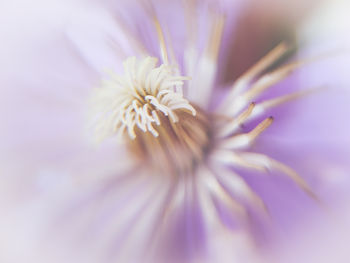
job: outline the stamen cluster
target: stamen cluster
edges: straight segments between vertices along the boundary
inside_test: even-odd
[[[168,117],[174,124],[178,121],[178,117],[175,111],[179,109],[188,111],[195,117],[196,111],[182,95],[182,87],[184,83],[188,78],[181,76],[176,76],[173,72],[171,66],[163,64],[157,67],[157,59],[152,57],[147,57],[143,59],[139,60],[135,57],[130,57],[123,64],[125,73],[123,77],[113,74],[109,80],[104,80],[102,87],[96,90],[94,98],[94,116],[97,112],[97,134],[102,138],[114,133],[123,134],[125,130],[131,139],[136,139],[135,127],[144,132],[150,132],[154,137],[158,137],[159,133],[155,127],[161,125],[161,114]]]

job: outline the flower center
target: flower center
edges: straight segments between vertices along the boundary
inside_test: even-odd
[[[209,147],[211,134],[208,116],[200,109],[191,105],[183,96],[182,87],[187,77],[176,75],[176,69],[164,64],[157,67],[157,59],[150,57],[138,60],[134,56],[124,61],[124,76],[112,75],[110,79],[104,82],[101,88],[97,89],[94,98],[94,107],[97,124],[97,134],[101,137],[117,134],[125,138],[131,151],[140,161],[144,161],[152,167],[163,172],[175,174],[185,173],[193,171],[199,162],[203,160]]]
[[[145,159],[155,168],[160,171],[175,174],[190,173],[196,168],[197,164],[203,161],[210,146],[211,134],[208,118],[204,112],[197,108],[196,109],[198,115],[194,116],[189,112],[183,109],[179,109],[174,112],[178,118],[178,122],[174,122],[164,114],[159,114],[161,125],[157,126],[155,129],[159,136],[155,137],[150,133],[146,133],[141,130],[136,130],[136,139],[130,141],[130,146],[132,151],[140,160]]]

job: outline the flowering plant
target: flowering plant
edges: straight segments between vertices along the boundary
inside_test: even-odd
[[[273,220],[298,215],[290,206],[303,204],[302,213],[311,207],[318,209],[324,201],[308,181],[320,182],[318,177],[308,177],[310,173],[323,171],[309,164],[319,158],[309,158],[315,151],[323,158],[322,147],[309,149],[292,148],[305,145],[313,137],[326,144],[330,136],[324,132],[315,135],[314,129],[308,132],[309,126],[301,127],[296,123],[304,121],[309,105],[320,103],[323,91],[319,90],[319,83],[300,87],[296,76],[304,74],[302,69],[320,63],[320,59],[296,59],[278,66],[278,62],[292,50],[286,42],[276,46],[234,82],[226,86],[216,77],[229,47],[225,33],[231,32],[233,22],[231,9],[234,3],[228,1],[217,7],[210,1],[195,2],[160,1],[155,4],[138,2],[120,3],[126,13],[130,4],[136,18],[115,12],[113,4],[106,10],[95,3],[69,21],[62,36],[46,45],[37,53],[46,58],[35,62],[38,71],[32,70],[12,83],[14,89],[5,88],[5,94],[19,98],[26,111],[16,109],[12,119],[6,119],[8,130],[4,137],[14,138],[13,127],[28,122],[16,137],[18,144],[11,140],[4,145],[12,148],[3,169],[11,175],[6,186],[10,201],[5,204],[20,203],[21,210],[8,219],[16,218],[20,227],[32,229],[39,237],[35,247],[28,248],[29,254],[38,249],[56,255],[56,244],[65,251],[63,258],[58,257],[58,262],[76,261],[161,262],[227,262],[247,260],[248,254],[253,258],[255,248],[252,236],[257,237]],[[290,192],[289,207],[275,200],[278,193]],[[19,220],[24,214],[34,216],[33,224]],[[58,64],[59,72],[47,67],[48,56],[51,64]],[[85,139],[96,138],[99,144],[94,146]],[[297,152],[300,157],[289,158],[290,152]],[[336,148],[334,156],[343,155],[342,151]],[[61,45],[52,52],[52,43]],[[279,145],[282,150],[278,150],[270,145]],[[13,107],[5,102],[5,109]],[[22,162],[20,168],[13,164]]]

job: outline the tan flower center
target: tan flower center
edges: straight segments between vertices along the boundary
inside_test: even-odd
[[[155,128],[159,136],[155,137],[150,133],[144,132],[140,129],[136,130],[136,140],[130,140],[130,148],[132,153],[136,155],[139,159],[149,163],[156,170],[173,174],[183,174],[192,173],[199,163],[203,162],[210,148],[212,133],[208,116],[200,109],[196,108],[197,116],[193,116],[189,111],[182,109],[175,110],[175,113],[178,117],[178,122],[172,122],[168,117],[163,114],[159,114],[161,124]]]

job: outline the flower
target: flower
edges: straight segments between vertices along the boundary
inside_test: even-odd
[[[158,39],[159,53],[153,45],[148,49],[138,37],[128,30],[126,25],[119,21],[128,39],[134,43],[135,48],[131,53],[137,56],[124,56],[123,70],[118,69],[119,75],[110,69],[101,85],[96,88],[89,104],[96,127],[96,133],[99,139],[107,137],[119,137],[122,143],[115,147],[125,147],[124,155],[134,162],[130,171],[119,179],[129,181],[131,177],[142,178],[148,182],[148,186],[143,191],[147,193],[161,182],[166,192],[157,194],[155,211],[149,216],[153,218],[150,222],[138,222],[144,227],[136,234],[137,239],[130,238],[128,245],[140,253],[145,249],[149,251],[148,245],[138,246],[140,232],[145,235],[145,245],[151,238],[156,250],[160,247],[179,260],[203,258],[207,240],[218,229],[217,224],[226,224],[229,229],[231,224],[226,222],[241,218],[242,223],[250,222],[245,204],[267,213],[266,205],[234,169],[238,167],[265,173],[269,170],[277,170],[289,177],[313,198],[317,198],[305,181],[290,167],[261,153],[250,152],[249,148],[262,132],[272,124],[274,118],[267,116],[255,127],[249,131],[242,130],[242,125],[249,120],[263,116],[267,109],[302,96],[310,91],[297,92],[255,103],[255,99],[268,88],[285,78],[289,73],[300,66],[300,62],[291,63],[272,72],[262,73],[290,50],[286,44],[279,45],[238,80],[221,101],[215,88],[215,77],[217,66],[217,58],[225,20],[224,14],[209,8],[203,13],[211,27],[204,33],[207,39],[201,50],[196,43],[196,39],[191,39],[183,52],[176,52],[171,32],[166,36],[166,25],[161,23],[155,12],[150,6],[150,15],[145,16],[144,28]],[[187,27],[193,35],[197,34],[193,21],[194,15],[190,13]],[[83,41],[78,41],[75,30],[69,34],[79,48]],[[142,215],[143,207],[150,204],[140,204],[139,208],[132,212]],[[222,209],[228,211],[229,215],[222,217]],[[91,59],[90,53],[82,55],[87,59]],[[118,254],[123,254],[123,249],[118,249]],[[154,225],[163,227],[156,230]],[[176,233],[179,227],[182,233]],[[190,211],[183,214],[183,209]],[[152,231],[152,238],[147,232]],[[132,220],[125,215],[127,221]],[[120,224],[126,228],[128,224]],[[127,258],[129,253],[125,252]]]
[[[196,26],[196,7],[192,1],[184,10],[179,4],[167,2],[134,10],[141,19],[114,17],[104,10],[96,8],[85,17],[76,16],[70,25],[65,45],[76,48],[68,61],[67,76],[56,83],[50,74],[46,85],[53,85],[49,98],[59,98],[69,105],[61,119],[46,115],[47,119],[36,121],[40,124],[46,123],[43,134],[55,134],[48,147],[50,155],[36,157],[50,167],[43,170],[41,161],[28,164],[25,159],[22,165],[30,167],[26,172],[35,176],[26,178],[26,194],[35,200],[29,212],[39,216],[37,229],[48,229],[60,246],[74,248],[68,260],[97,262],[116,260],[120,262],[158,261],[163,262],[191,261],[208,262],[242,261],[252,249],[249,231],[256,225],[254,213],[264,216],[271,209],[247,182],[245,172],[266,180],[271,172],[289,177],[288,186],[296,184],[299,188],[295,191],[306,200],[318,199],[313,190],[300,175],[285,163],[265,155],[270,149],[264,146],[260,152],[254,150],[253,145],[274,121],[266,112],[271,108],[305,96],[312,90],[291,92],[288,88],[283,95],[270,94],[272,98],[258,99],[272,86],[280,82],[295,70],[307,65],[308,61],[293,62],[271,71],[270,67],[289,52],[289,46],[283,43],[275,48],[227,89],[221,88],[215,78],[219,62],[218,57],[227,17],[218,9],[204,3],[198,5],[201,24]],[[86,145],[80,123],[82,112],[87,109],[91,110],[95,133],[103,141],[95,148]],[[39,249],[57,253],[55,245],[39,243]],[[28,152],[33,151],[32,136],[28,136],[32,144],[25,146]],[[29,158],[27,153],[16,157],[15,161]],[[179,15],[185,14],[185,24],[181,26]],[[91,96],[91,81],[97,86]],[[60,61],[60,54],[48,54]],[[289,122],[290,115],[279,115]],[[88,95],[91,99],[88,104],[83,103]],[[68,84],[69,92],[60,90]],[[73,24],[80,18],[83,23]],[[23,167],[8,166],[15,170]],[[77,115],[71,119],[67,117],[71,114]],[[76,73],[69,75],[69,68]],[[110,71],[103,75],[105,67]],[[103,83],[94,80],[104,78]],[[188,28],[188,37],[183,33]],[[82,88],[72,88],[73,84]],[[15,189],[20,184],[16,180]],[[60,150],[52,151],[53,146]],[[106,32],[110,38],[106,41]]]

